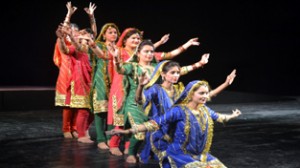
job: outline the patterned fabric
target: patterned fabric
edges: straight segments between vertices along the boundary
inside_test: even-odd
[[[108,114],[107,123],[110,125],[123,126],[124,124],[123,116],[118,114],[117,113],[117,112],[121,107],[125,97],[124,96],[124,88],[128,85],[127,78],[124,78],[124,76],[118,73],[114,70],[112,72],[111,88],[110,88],[108,104]],[[126,62],[132,56],[123,48],[119,48],[120,52],[120,56],[119,60],[123,61],[121,62]]]
[[[160,116],[166,113],[169,109],[173,105],[175,100],[179,97],[180,93],[184,90],[184,87],[182,83],[177,84],[179,85],[173,85],[174,89],[174,93],[172,97],[170,97],[164,88],[162,88],[160,84],[155,84],[143,92],[144,94],[145,101],[144,105],[145,113],[150,119],[156,117]],[[143,161],[143,162],[147,163],[148,161],[148,157],[150,154],[150,149],[154,152],[159,159],[161,159],[162,154],[160,153],[167,149],[168,142],[170,139],[168,129],[168,125],[165,125],[158,130],[154,132],[147,132],[146,135],[144,148],[141,153],[140,156]]]
[[[107,112],[108,110],[108,102],[109,92],[111,81],[113,69],[112,70],[113,66],[112,56],[108,52],[105,44],[101,42],[97,42],[98,47],[103,51],[107,58],[111,58],[109,60],[101,59],[103,58],[98,58],[95,54],[91,54],[92,56],[92,69],[93,69],[92,78],[91,99],[92,97],[91,106],[92,112],[97,113]]]
[[[107,121],[109,125],[122,126],[124,126],[125,121],[124,114],[118,112],[122,107],[127,99],[126,97],[127,91],[126,91],[130,84],[128,80],[128,77],[121,74],[120,74],[114,70],[112,74],[112,81],[109,95],[108,108],[108,117]],[[130,62],[134,63],[134,60],[137,61],[136,57],[135,55],[131,55],[123,48],[119,48],[120,52],[119,59],[122,63],[126,63]],[[155,58],[152,64],[154,65],[158,64],[156,62],[162,59],[164,54],[164,53],[160,52],[156,52],[155,54]],[[133,60],[132,58],[133,56],[134,58]]]
[[[217,121],[219,115],[214,111],[205,105],[203,105],[195,111],[189,109],[186,105],[181,103],[189,94],[190,90],[197,84],[199,84],[199,81],[193,81],[188,84],[180,98],[178,99],[177,104],[172,107],[169,111],[161,116],[155,117],[149,122],[147,122],[147,129],[151,131],[152,126],[154,129],[158,125],[161,127],[168,125],[169,130],[174,130],[174,133],[172,135],[172,141],[168,145],[166,152],[163,156],[163,160],[161,163],[162,167],[206,167],[225,168],[226,166],[222,163],[215,157],[208,153],[210,149],[212,143],[213,131],[213,121]]]
[[[72,72],[71,57],[70,55],[62,53],[59,48],[59,46],[58,42],[56,42],[54,51],[53,60],[55,65],[59,68],[59,72],[58,77],[56,83],[55,102],[55,106],[69,106],[69,104],[66,104],[66,97],[68,90],[69,92],[71,91],[67,89],[69,88],[71,84],[70,81]]]
[[[161,76],[162,69],[166,62],[170,62],[167,60],[165,61],[161,61],[156,67],[154,71],[151,76],[149,83],[144,87],[145,89],[143,93],[144,102],[143,107],[145,113],[151,120],[151,118],[163,115],[173,104],[175,100],[179,97],[180,93],[184,90],[184,86],[181,82],[177,85],[173,85],[174,92],[172,96],[169,96],[167,91],[163,88],[161,86],[162,81]],[[169,126],[165,125],[165,126],[158,130],[154,132],[148,132],[147,131],[143,149],[140,154],[140,159],[145,163],[147,163],[149,159],[151,149],[160,161],[164,156],[165,151],[167,147],[168,143],[171,139],[167,131]]]
[[[88,53],[75,51],[75,47],[73,46],[69,46],[69,54],[71,55],[72,73],[71,79],[71,84],[68,89],[69,90],[70,90],[66,98],[66,103],[70,105],[71,108],[90,108],[90,99],[89,94],[90,96],[91,80],[91,73],[92,69],[91,67]]]
[[[123,116],[124,116],[124,124],[129,122],[130,126],[132,126],[138,124],[140,124],[148,120],[148,118],[144,113],[141,107],[138,106],[135,101],[135,97],[136,91],[138,84],[138,76],[141,75],[144,70],[148,72],[147,73],[151,74],[153,71],[156,64],[154,63],[150,65],[154,68],[153,69],[146,69],[137,64],[139,63],[129,62],[131,63],[124,63],[123,67],[125,71],[124,72],[124,76],[128,79],[128,83],[127,87],[124,87],[124,100],[123,105],[119,111],[117,113]],[[136,138],[140,140],[144,139],[144,136],[141,136],[135,135]]]

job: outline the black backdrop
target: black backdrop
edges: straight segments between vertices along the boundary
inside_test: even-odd
[[[232,86],[227,90],[280,95],[299,95],[299,63],[300,3],[296,1],[281,0],[277,1],[266,0],[262,1],[192,1],[188,0],[182,1],[138,1],[130,0],[118,2],[114,1],[100,0],[102,1],[91,1],[97,4],[95,15],[99,32],[102,25],[108,22],[113,22],[117,24],[121,31],[128,27],[136,27],[144,31],[144,37],[153,41],[158,41],[165,33],[170,33],[170,39],[166,44],[158,48],[157,51],[169,51],[181,45],[191,38],[198,37],[201,45],[192,47],[175,59],[183,65],[187,65],[199,60],[203,53],[210,53],[209,63],[203,68],[180,78],[184,83],[196,79],[207,79],[213,87],[223,82],[232,69],[237,68],[237,76]],[[32,1],[8,1],[1,8],[1,28],[2,42],[0,86],[55,86],[58,69],[53,65],[52,57],[56,38],[55,31],[59,23],[63,21],[67,11],[65,0],[55,1]],[[70,21],[77,23],[81,28],[89,27],[89,19],[83,8],[88,6],[90,1],[82,0],[75,0],[71,3],[79,8]]]

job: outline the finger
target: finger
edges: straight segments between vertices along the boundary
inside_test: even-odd
[[[108,135],[112,135],[112,131],[105,131],[105,134]]]
[[[231,75],[235,74],[236,73],[236,69],[234,69],[231,73]]]

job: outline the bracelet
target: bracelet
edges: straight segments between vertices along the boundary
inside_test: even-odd
[[[92,48],[96,48],[96,43],[94,42],[90,44],[91,49]]]
[[[201,64],[198,62],[192,65],[193,70],[197,69],[201,67]]]
[[[93,17],[90,18],[90,23],[92,24],[96,22],[95,18]]]
[[[182,46],[178,47],[178,48],[181,53],[185,51],[186,49]]]
[[[135,125],[132,127],[133,131],[132,133],[135,134],[139,132],[138,127],[139,126]]]

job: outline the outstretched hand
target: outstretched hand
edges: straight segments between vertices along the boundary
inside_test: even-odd
[[[190,39],[187,43],[190,45],[188,46],[195,45],[197,46],[200,45],[200,42],[198,42],[198,38],[194,38]]]
[[[165,44],[169,39],[170,34],[165,34],[161,39],[161,41],[160,39],[161,44]]]
[[[94,12],[97,7],[95,4],[96,3],[91,3],[90,1],[89,8],[85,7],[84,9],[89,16],[93,16],[94,14]]]
[[[64,37],[64,33],[62,31],[62,26],[58,26],[58,27],[55,33],[57,34],[55,35],[59,38],[63,38]]]
[[[119,50],[117,46],[113,43],[109,43],[111,44],[107,45],[108,51],[111,53],[113,57],[114,63],[119,63],[120,59],[119,61]]]
[[[150,79],[150,77],[148,76],[146,71],[143,71],[141,75],[138,76],[139,81],[139,85],[142,85],[143,86],[149,83]]]
[[[73,15],[73,14],[77,9],[77,7],[76,6],[72,6],[71,2],[69,2],[71,1],[67,2],[66,6],[68,10],[68,14]]]
[[[234,109],[236,110],[232,110],[232,117],[235,118],[242,114],[240,110],[238,109]]]
[[[208,61],[210,54],[208,53],[204,53],[206,54],[203,54],[200,61],[199,61],[202,66],[208,63]]]
[[[236,76],[236,69],[235,69],[227,76],[226,81],[230,86],[234,80]]]
[[[104,133],[107,135],[113,135],[124,134],[128,134],[131,132],[129,130],[117,129],[111,129],[113,130],[107,131]]]

